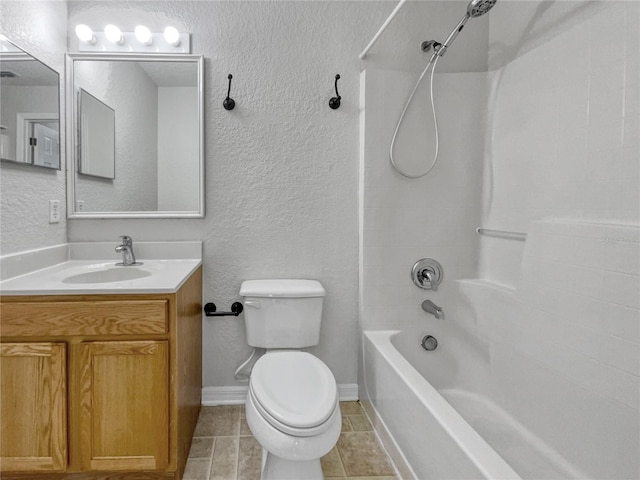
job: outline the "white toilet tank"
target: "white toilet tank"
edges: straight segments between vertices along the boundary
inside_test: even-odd
[[[322,312],[322,308],[325,291],[321,284],[315,280],[289,279],[268,279],[264,280],[249,280],[242,283],[239,295],[243,297],[244,314],[248,346],[271,349],[284,348],[303,348],[318,344]]]

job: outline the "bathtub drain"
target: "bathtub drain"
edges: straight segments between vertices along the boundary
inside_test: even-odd
[[[438,342],[436,338],[430,335],[426,335],[422,338],[421,343],[421,345],[424,349],[428,351],[432,351],[436,349],[438,345]]]

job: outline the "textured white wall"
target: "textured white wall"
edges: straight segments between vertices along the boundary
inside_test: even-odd
[[[115,111],[115,178],[111,179],[75,174],[76,182],[76,201],[84,201],[84,211],[92,212],[133,211],[157,211],[157,161],[158,139],[157,121],[158,101],[158,88],[145,71],[137,63],[123,62],[91,62],[77,61],[74,66],[74,74],[76,85],[83,88]]]
[[[273,277],[318,278],[327,290],[320,345],[313,351],[332,369],[339,383],[355,383],[357,362],[358,220],[357,212],[359,55],[396,3],[390,2],[92,2],[69,2],[69,31],[81,22],[97,28],[111,21],[130,31],[137,23],[145,23],[156,32],[169,23],[192,34],[192,51],[206,57],[205,105],[206,119],[206,218],[202,220],[74,220],[69,222],[70,240],[117,240],[117,235],[130,234],[136,240],[202,239],[204,252],[204,301],[215,301],[221,311],[238,299],[239,286],[244,279]],[[241,318],[205,319],[204,332],[204,386],[234,386],[233,371],[249,354]],[[343,106],[338,110],[328,108],[336,73],[342,75],[339,86]],[[237,102],[235,110],[228,112],[222,108],[229,72],[234,75],[231,97]]]
[[[62,141],[61,149],[62,167],[60,171],[13,164],[6,162],[0,162],[0,253],[7,254],[19,251],[59,244],[66,242],[65,173],[65,147]],[[37,1],[23,2],[3,1],[0,5],[0,32],[19,46],[58,72],[63,79],[64,73],[64,54],[66,50],[67,6],[66,2],[54,1]],[[48,224],[48,200],[59,200],[62,220],[57,224]],[[61,119],[64,119],[64,101],[60,106]],[[64,138],[64,120],[60,125],[62,137]]]
[[[640,221],[640,150],[638,136],[640,129],[640,3],[634,1],[608,2],[523,2],[498,4],[491,14],[491,62],[497,69],[491,72],[491,89],[487,121],[483,223],[485,227],[526,232],[531,221],[543,218],[565,218],[597,222],[601,221],[636,224]],[[485,238],[482,242],[481,267],[483,277],[511,285],[518,279],[523,243]],[[512,23],[517,17],[517,29]]]

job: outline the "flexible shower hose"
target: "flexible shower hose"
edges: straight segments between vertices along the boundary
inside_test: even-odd
[[[407,178],[415,179],[420,178],[428,174],[436,165],[438,158],[439,146],[438,129],[433,92],[433,83],[435,68],[440,57],[439,55],[434,55],[435,59],[432,57],[416,83],[416,84],[408,99],[402,112],[393,135],[390,147],[390,161],[395,170],[403,176]],[[396,164],[393,153],[396,139],[398,132],[403,121],[407,110],[413,99],[418,88],[421,84],[430,67],[431,67],[430,84],[430,92],[431,106],[434,123],[435,137],[435,153],[431,166],[423,173],[416,175],[409,174],[405,172]]]

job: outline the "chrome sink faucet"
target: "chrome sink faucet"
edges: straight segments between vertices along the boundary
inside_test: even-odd
[[[135,255],[133,249],[133,242],[131,237],[127,236],[120,236],[121,244],[115,247],[115,251],[118,253],[122,253],[122,262],[116,263],[117,266],[131,266],[142,265],[142,262],[136,262]]]
[[[426,299],[421,305],[423,310],[428,313],[434,315],[436,319],[440,319],[444,320],[445,316],[443,310],[431,301]]]

